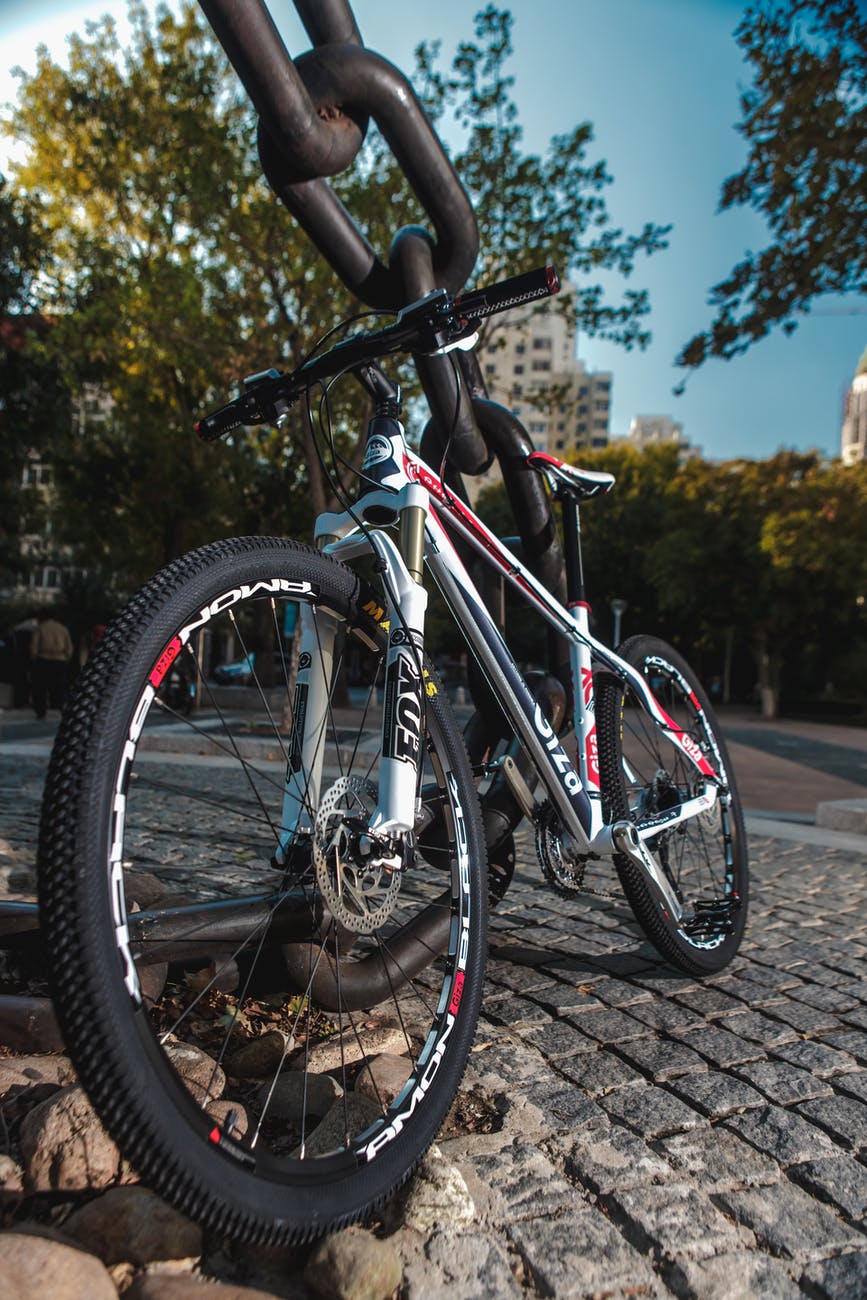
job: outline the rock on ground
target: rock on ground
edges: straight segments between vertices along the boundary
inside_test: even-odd
[[[0,1296],[5,1300],[81,1300],[116,1300],[117,1292],[103,1264],[90,1253],[30,1234],[9,1232],[0,1234]]]
[[[326,1300],[387,1300],[401,1283],[402,1269],[397,1254],[387,1241],[382,1241],[361,1230],[351,1228],[328,1237],[313,1251],[304,1273],[304,1280],[310,1291]]]
[[[25,1171],[25,1187],[28,1192],[102,1188],[114,1181],[121,1171],[121,1158],[117,1147],[103,1129],[82,1088],[76,1085],[62,1090],[38,1105],[23,1119],[20,1130],[20,1145]]]
[[[107,1266],[128,1261],[139,1267],[158,1260],[199,1258],[202,1250],[202,1232],[200,1228],[167,1204],[153,1192],[141,1186],[116,1187],[77,1210],[65,1221],[64,1230],[87,1250],[99,1256]]]

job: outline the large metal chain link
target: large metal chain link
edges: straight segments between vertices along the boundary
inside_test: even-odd
[[[259,113],[259,153],[268,182],[348,288],[369,306],[397,309],[441,286],[458,294],[472,271],[478,250],[478,231],[470,200],[408,80],[389,62],[364,47],[348,0],[296,0],[296,7],[315,48],[292,60],[263,0],[199,0],[202,8]],[[387,260],[378,254],[325,179],[348,168],[361,148],[369,120],[375,121],[433,227],[433,233],[412,225],[396,232]],[[448,358],[423,358],[417,364],[435,424],[450,429],[458,411],[453,443],[455,467],[465,473],[477,473],[491,460],[463,384],[459,392]]]
[[[480,243],[471,202],[408,80],[391,63],[365,48],[348,0],[293,0],[314,49],[293,59],[287,51],[263,0],[198,0],[259,114],[259,152],[268,182],[348,288],[368,305],[397,310],[441,286],[460,293],[473,269]],[[448,439],[450,483],[464,492],[456,473],[478,475],[498,456],[530,567],[557,595],[563,592],[563,556],[541,480],[526,465],[527,435],[509,411],[488,400],[481,371],[473,354],[459,354],[460,382],[449,357],[416,357],[416,364],[432,417],[422,441],[422,454],[436,466]],[[387,259],[379,255],[325,179],[348,168],[361,148],[370,119],[378,125],[434,230],[406,225],[393,238]]]

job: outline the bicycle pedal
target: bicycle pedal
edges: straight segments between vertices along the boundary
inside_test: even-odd
[[[691,936],[700,934],[709,937],[719,937],[733,933],[735,928],[733,917],[740,907],[740,900],[737,896],[727,899],[700,900],[696,904],[694,915],[681,923],[681,927],[686,934]]]

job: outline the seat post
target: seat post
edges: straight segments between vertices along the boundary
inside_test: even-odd
[[[575,498],[569,491],[563,491],[557,494],[560,500],[567,588],[567,605],[571,607],[586,600],[581,548],[579,507]]]

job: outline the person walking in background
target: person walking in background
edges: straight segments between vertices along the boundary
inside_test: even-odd
[[[30,651],[32,666],[32,691],[33,703],[37,719],[45,718],[47,703],[53,708],[62,709],[65,698],[68,678],[69,664],[73,651],[71,636],[66,626],[55,617],[53,611],[41,609],[36,616],[37,626],[31,637]]]

